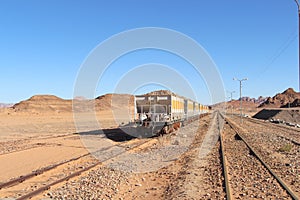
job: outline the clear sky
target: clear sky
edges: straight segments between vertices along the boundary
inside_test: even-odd
[[[233,77],[242,78],[246,77],[250,79],[244,83],[243,95],[252,97],[265,96],[272,96],[291,86],[298,91],[298,16],[297,7],[294,0],[219,0],[215,1],[203,0],[100,0],[95,1],[63,0],[28,0],[24,1],[14,0],[0,0],[0,102],[13,103],[26,99],[36,94],[50,94],[69,99],[73,97],[73,88],[80,66],[94,48],[102,42],[111,36],[130,29],[146,27],[159,27],[171,29],[178,31],[194,39],[207,51],[217,66],[223,80],[225,89],[229,91],[235,90],[234,98],[238,98],[239,85],[237,81],[232,81]],[[99,84],[94,96],[114,92],[116,85],[116,81],[131,69],[144,63],[159,63],[173,67],[180,73],[184,73],[186,78],[190,76],[190,84],[195,84],[194,72],[186,62],[166,52],[150,50],[135,52],[121,58],[115,62],[104,78],[104,84]],[[204,81],[200,79],[197,94],[198,100],[204,103],[210,103],[207,91],[201,92],[205,86]],[[137,88],[137,93],[157,88],[153,85]],[[125,66],[122,71],[120,66]]]

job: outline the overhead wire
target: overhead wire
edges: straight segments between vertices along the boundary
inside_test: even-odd
[[[294,42],[298,35],[297,30],[296,30],[292,32],[285,41],[281,44],[279,48],[277,48],[274,54],[273,54],[265,65],[259,73],[254,76],[257,78],[262,77],[264,72],[265,73],[278,58],[287,50],[290,45]]]

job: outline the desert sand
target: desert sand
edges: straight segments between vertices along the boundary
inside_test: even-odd
[[[253,162],[256,158],[249,154],[247,148],[237,139],[231,127],[227,123],[224,130],[218,112],[212,112],[170,134],[154,138],[134,138],[124,134],[119,127],[132,120],[132,102],[128,103],[131,96],[118,95],[114,105],[110,104],[113,95],[105,95],[98,98],[94,101],[84,101],[84,106],[76,108],[78,112],[73,113],[72,102],[50,95],[33,97],[10,108],[1,108],[0,113],[0,185],[9,181],[18,180],[11,185],[0,188],[0,198],[16,198],[27,194],[39,188],[42,190],[32,199],[52,198],[57,199],[99,199],[199,199],[220,199],[226,196],[220,154],[219,134],[225,134],[225,149],[228,153],[228,163],[232,180],[229,184],[240,186],[232,188],[235,198],[242,196],[249,198],[256,196],[262,198],[266,196],[277,198],[290,197],[263,167],[255,160],[259,175],[254,179],[256,187],[250,184],[253,177],[238,173],[252,170]],[[295,172],[299,171],[299,134],[297,129],[288,129],[263,121],[255,121],[245,118],[244,122],[248,126],[243,126],[237,116],[229,115],[230,120],[234,121],[257,149],[268,152],[273,157],[263,157],[271,165],[281,166],[280,168],[274,167],[277,173],[282,176],[295,192],[299,194],[299,178],[289,171],[288,166]],[[266,188],[268,184],[260,177],[262,173],[273,185],[269,193],[256,188]],[[89,104],[96,102],[95,111],[91,112]],[[23,180],[17,178],[33,174],[31,178]],[[248,110],[254,113],[257,108],[249,105]],[[250,188],[249,193],[244,191],[243,184]],[[231,144],[242,145],[237,149]],[[63,179],[74,174],[72,178]],[[227,114],[231,112],[228,106]],[[242,155],[236,158],[237,153]],[[238,113],[237,107],[234,112]]]

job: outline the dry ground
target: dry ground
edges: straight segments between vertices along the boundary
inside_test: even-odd
[[[108,153],[104,150],[93,155],[98,155],[105,160],[108,156],[121,154],[73,178],[53,186],[48,190],[33,199],[38,199],[51,197],[55,199],[224,199],[225,196],[221,163],[219,152],[218,131],[215,118],[210,115],[181,128],[173,134],[151,139],[134,139],[130,138],[123,141],[118,141],[107,138],[98,133],[99,125],[91,122],[87,113],[81,113],[80,135],[75,126],[72,113],[46,113],[42,114],[32,113],[14,113],[0,112],[0,184],[14,178],[28,174],[35,170],[65,161],[88,153],[87,146],[96,151],[97,147],[110,150]],[[0,189],[0,198],[17,197],[78,170],[85,168],[98,161],[90,155],[60,166],[12,187]],[[111,112],[101,111],[96,114],[102,129],[115,129],[122,121],[126,123],[126,116],[115,121]],[[136,148],[129,149],[142,142],[148,142]],[[203,149],[210,149],[206,153]],[[209,148],[203,144],[210,145]],[[229,141],[229,145],[234,143]],[[300,152],[296,152],[297,157]]]
[[[161,137],[153,139],[148,144],[129,152],[125,155],[105,164],[92,169],[66,182],[59,184],[37,197],[36,199],[51,197],[59,198],[64,196],[68,199],[91,198],[97,193],[97,198],[110,199],[158,199],[175,198],[180,199],[191,198],[195,199],[202,198],[209,198],[216,188],[210,188],[210,182],[207,177],[217,173],[220,178],[220,171],[206,171],[212,163],[219,162],[218,156],[211,156],[199,162],[198,158],[201,145],[210,126],[210,115],[199,121],[194,122],[178,131],[172,136]],[[75,127],[72,113],[46,113],[42,114],[32,113],[14,113],[0,112],[0,119],[0,183],[28,174],[36,170],[88,153]],[[87,166],[91,162],[95,162],[94,157],[90,156],[68,164],[60,166],[22,183],[8,188],[1,188],[0,193],[0,198],[17,197],[51,181],[51,180]],[[148,170],[142,173],[135,173],[128,164],[128,158],[133,164],[149,167],[155,167],[155,163],[151,166],[141,159],[141,155],[146,159],[162,159],[163,166],[159,166],[156,171]],[[97,118],[100,119],[101,128],[106,129],[116,128],[123,119],[113,120],[112,112],[102,111],[97,113]],[[88,120],[89,115],[81,114],[85,126],[80,129],[88,133],[93,133],[97,127]],[[134,139],[126,142],[108,141],[108,145],[123,145],[126,149],[141,140]],[[87,134],[93,146],[98,142],[90,137],[94,137],[93,134]],[[221,183],[219,183],[218,198],[223,196]],[[191,183],[195,173],[197,178]],[[213,152],[218,152],[215,147]],[[126,115],[123,122],[126,123]],[[98,184],[95,187],[94,182]],[[177,150],[179,153],[174,154]]]

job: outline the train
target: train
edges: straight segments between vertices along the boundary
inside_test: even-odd
[[[145,137],[157,136],[157,135],[169,133],[179,128],[185,124],[196,119],[201,115],[209,112],[210,109],[209,106],[203,105],[197,102],[185,97],[175,94],[176,93],[161,94],[153,92],[148,94],[142,95],[138,95],[134,96],[134,116],[135,114],[134,125],[139,133]]]

